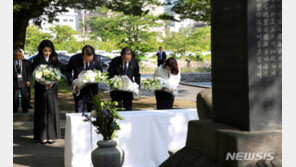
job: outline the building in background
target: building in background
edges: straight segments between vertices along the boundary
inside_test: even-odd
[[[56,20],[51,23],[48,23],[50,22],[44,20],[41,24],[43,33],[44,32],[49,33],[49,28],[55,25],[66,25],[70,26],[73,30],[80,32],[81,32],[81,30],[79,24],[81,15],[79,11],[74,9],[69,9],[71,8],[67,9],[70,11],[62,13],[61,13],[57,15]]]
[[[65,12],[58,14],[56,18],[58,20],[51,23],[46,22],[48,21],[43,21],[41,24],[41,31],[44,32],[49,33],[49,27],[51,27],[55,25],[69,25],[71,28],[80,33],[77,35],[75,35],[75,37],[78,41],[87,40],[88,40],[87,35],[87,27],[83,26],[86,19],[89,17],[97,14],[88,10],[81,10],[70,8],[68,8],[68,12]],[[171,32],[177,32],[181,29],[183,28],[198,27],[204,26],[207,24],[200,22],[196,22],[190,19],[187,19],[183,20],[179,21],[181,22],[171,21],[167,21],[166,23],[163,21],[158,21],[164,23],[164,26],[156,29],[151,29],[151,31],[159,31],[162,36],[166,36],[166,33]],[[171,6],[167,5],[161,6],[149,5],[144,8],[150,10],[150,14],[155,15],[155,16],[160,15],[166,12],[173,15],[178,19],[179,19],[179,15],[171,11]],[[168,1],[166,0],[160,0],[161,3],[165,3]],[[30,24],[33,24],[31,20]]]
[[[83,26],[86,19],[86,18],[94,15],[96,14],[88,10],[81,10],[70,8],[68,8],[68,12],[59,13],[56,17],[56,21],[54,21],[51,23],[50,23],[44,19],[41,24],[41,31],[46,33],[50,33],[49,28],[54,26],[57,25],[67,25],[71,27],[71,28],[79,33],[78,35],[74,35],[75,37],[78,41],[86,40],[89,39],[85,37],[86,33],[86,28]],[[33,24],[32,20],[31,22],[30,20],[30,24]]]

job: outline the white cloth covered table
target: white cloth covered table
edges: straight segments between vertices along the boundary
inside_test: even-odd
[[[125,156],[124,167],[157,167],[165,160],[169,157],[168,150],[178,149],[184,147],[186,142],[188,121],[193,120],[197,120],[198,118],[196,109],[175,109],[171,110],[162,110],[140,111],[130,111],[120,112],[118,113],[126,119],[118,122],[121,128],[121,130],[117,132],[118,138],[114,138],[118,143],[119,147],[125,151]],[[66,114],[65,150],[65,167],[92,167],[91,158],[91,151],[97,147],[96,142],[102,139],[102,135],[98,135],[95,131],[95,127],[91,125],[91,123],[82,121],[84,118],[81,113]]]

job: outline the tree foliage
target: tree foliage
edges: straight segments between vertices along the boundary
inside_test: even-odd
[[[210,12],[211,14],[210,0],[168,0],[166,5],[170,5],[172,7],[171,10],[172,11],[180,15],[180,19],[191,19],[197,21],[210,22]]]
[[[161,4],[156,0],[114,0],[110,1],[102,0],[35,0],[37,1],[29,0],[13,0],[13,21],[14,27],[13,32],[14,38],[14,49],[19,48],[23,48],[25,43],[26,29],[29,24],[29,21],[32,20],[36,25],[40,26],[42,21],[46,20],[50,23],[54,21],[57,14],[63,12],[67,12],[67,8],[86,9],[93,10],[100,6],[104,6],[112,10],[117,11],[121,11],[125,14],[132,15],[139,15],[146,14],[150,11],[144,8],[148,5],[154,5]]]
[[[50,34],[41,32],[37,26],[31,25],[27,27],[26,40],[25,45],[26,51],[30,52],[31,54],[35,53],[38,49],[39,44],[42,40],[46,39],[50,39],[53,37]]]
[[[186,52],[191,51],[196,53],[196,54],[210,50],[210,27],[201,27],[203,28],[188,29],[190,28],[184,29],[183,29],[179,32],[172,32],[164,38],[164,44],[167,49],[171,50],[185,58],[185,56]]]
[[[157,37],[162,32],[158,32],[157,29],[164,24],[158,21],[160,19],[156,16],[150,15],[149,14],[137,16],[133,15],[126,15],[122,12],[113,12],[106,10],[100,10],[100,15],[92,17],[86,21],[90,29],[93,39],[101,38],[104,41],[119,41],[118,45],[121,47],[125,47],[127,46],[134,50],[142,52],[150,51],[155,48],[152,46],[155,42]]]
[[[60,43],[63,41],[65,41],[74,40],[74,36],[72,36],[78,34],[78,32],[72,29],[71,26],[67,25],[55,25],[54,27],[50,27],[49,29],[52,33],[53,35],[54,33],[54,38],[53,38],[55,42]]]

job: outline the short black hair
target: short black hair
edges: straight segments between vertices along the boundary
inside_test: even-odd
[[[95,51],[93,47],[89,45],[85,45],[82,49],[82,55],[86,54],[86,55],[90,56],[91,55],[95,55]]]
[[[121,56],[123,56],[125,54],[129,54],[133,55],[133,52],[130,48],[126,47],[124,48],[123,48],[121,52]]]
[[[19,53],[17,52],[22,53],[23,53],[23,50],[21,49],[16,49],[14,52],[14,54]]]
[[[161,48],[163,47],[159,47],[159,49]]]

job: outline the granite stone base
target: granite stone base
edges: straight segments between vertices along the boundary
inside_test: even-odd
[[[282,134],[281,130],[263,131],[250,132],[242,131],[227,125],[215,122],[211,120],[202,120],[198,121],[190,121],[188,127],[188,132],[186,146],[178,152],[173,155],[159,167],[203,167],[202,162],[206,163],[210,166],[237,167],[260,167],[271,166],[282,167]],[[226,160],[227,156],[228,152],[228,160]]]
[[[212,118],[211,114],[213,109],[212,90],[213,89],[208,89],[206,90],[200,91],[197,95],[196,101],[196,105],[198,113],[199,120],[210,119]]]

